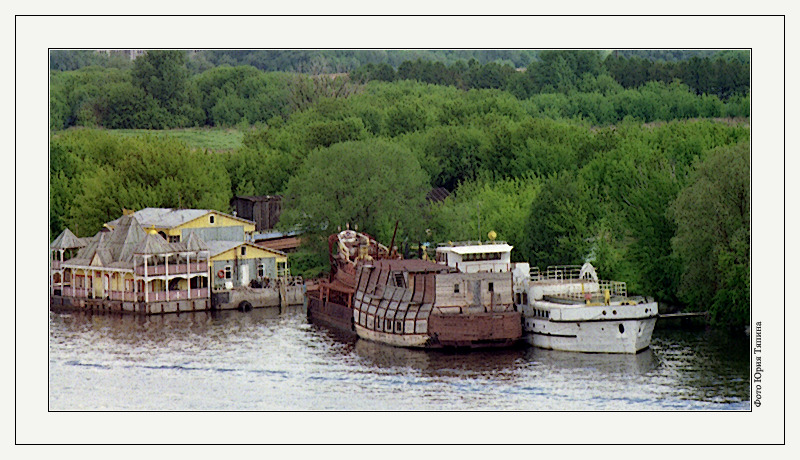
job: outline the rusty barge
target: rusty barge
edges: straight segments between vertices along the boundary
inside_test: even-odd
[[[470,348],[501,347],[513,345],[522,338],[522,317],[513,304],[511,271],[505,270],[468,270],[466,266],[457,267],[446,264],[446,255],[438,262],[417,259],[405,260],[398,257],[394,251],[378,243],[368,234],[347,230],[329,237],[331,269],[330,277],[308,292],[308,315],[311,320],[355,334],[360,338],[401,347],[428,348]]]

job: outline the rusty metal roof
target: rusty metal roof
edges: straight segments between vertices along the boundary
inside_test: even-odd
[[[371,264],[378,269],[382,270],[395,271],[420,272],[453,272],[458,271],[451,267],[433,262],[419,259],[381,259],[377,260],[373,260]]]

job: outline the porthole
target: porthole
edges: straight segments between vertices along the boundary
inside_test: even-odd
[[[612,313],[614,315],[618,314],[617,313],[616,310],[613,310]]]
[[[606,315],[607,313],[604,309],[602,312],[603,315]]]
[[[624,334],[625,330],[624,326],[622,325],[624,324],[619,324],[619,332],[622,334]]]

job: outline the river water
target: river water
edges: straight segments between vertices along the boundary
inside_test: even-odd
[[[592,410],[750,410],[749,340],[707,331],[687,331],[656,328],[650,349],[635,355],[613,355],[569,353],[523,347],[513,349],[471,352],[448,352],[399,349],[344,336],[308,322],[301,306],[281,313],[274,309],[259,309],[245,313],[231,311],[143,317],[55,312],[50,312],[49,379],[49,410],[54,411],[143,410],[147,411],[380,410]]]

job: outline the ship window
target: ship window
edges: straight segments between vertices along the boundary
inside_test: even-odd
[[[230,264],[224,267],[225,279],[231,279],[232,277],[232,273]]]
[[[257,275],[259,278],[264,277],[264,264],[262,263],[263,264],[258,264],[257,269]]]
[[[488,291],[490,292],[494,292],[494,284],[493,282],[489,282],[488,285]]]
[[[385,329],[387,332],[391,332],[391,328],[392,324],[391,320],[386,319],[385,322]]]
[[[400,287],[406,287],[405,284],[405,280],[402,272],[396,272],[394,276],[395,286]]]
[[[454,293],[459,293],[460,291],[460,286],[457,282],[455,285],[454,283]]]
[[[246,246],[242,246],[241,249],[241,255],[244,256],[246,255]]]
[[[398,321],[396,322],[395,323],[395,332],[398,333],[402,333],[402,322]]]
[[[209,224],[214,224],[215,222],[215,217],[214,215],[210,215],[209,218]]]

